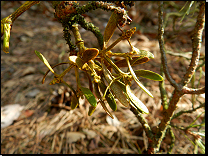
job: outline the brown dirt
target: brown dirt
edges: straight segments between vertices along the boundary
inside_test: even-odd
[[[92,116],[88,116],[89,103],[83,100],[78,108],[72,111],[66,103],[71,99],[64,93],[71,90],[58,84],[54,85],[48,85],[54,76],[50,72],[44,84],[40,83],[44,74],[48,69],[39,59],[34,52],[36,50],[42,53],[52,65],[68,61],[68,47],[63,37],[61,24],[57,22],[53,16],[53,10],[47,2],[41,2],[22,14],[15,22],[11,30],[10,47],[10,54],[5,54],[1,49],[1,106],[17,103],[26,106],[18,120],[8,127],[1,130],[1,153],[42,153],[46,154],[51,153],[75,153],[93,154],[116,153],[114,154],[146,153],[146,148],[147,138],[139,122],[130,110],[118,103],[118,110],[112,113],[118,118],[120,125],[118,128],[106,122],[107,118],[106,114],[100,104]],[[128,29],[136,25],[137,31],[131,40],[133,45],[140,49],[148,50],[154,54],[155,58],[144,64],[134,67],[134,69],[148,69],[160,74],[160,56],[157,38],[157,3],[143,2],[137,2],[135,8],[129,12],[133,20],[132,24],[123,28]],[[142,78],[141,81],[146,87],[154,95],[154,99],[150,98],[134,83],[131,85],[134,92],[141,101],[145,102],[150,112],[146,117],[151,127],[157,126],[161,119],[161,104],[159,86],[157,82]],[[191,51],[191,44],[190,33],[193,29],[195,20],[196,12],[193,19],[186,22],[191,26],[186,29],[186,31],[182,30],[176,34],[173,33],[171,23],[165,30],[166,49],[176,53],[180,51],[187,52]],[[180,82],[189,64],[189,60],[171,55],[167,55],[168,61],[168,65],[171,75],[176,82]],[[193,153],[194,148],[190,141],[185,137],[185,133],[178,129],[173,129],[176,139],[175,145],[172,152],[178,154]],[[86,19],[98,26],[103,33],[110,14],[99,9],[86,14]],[[188,126],[204,109],[200,109],[194,113],[183,115],[178,118],[173,120],[173,124],[179,126]],[[4,2],[1,1],[1,19],[10,14],[23,3],[22,1]],[[81,34],[87,47],[98,47],[97,41],[93,34],[80,28]],[[191,95],[186,95],[181,98],[176,111],[192,109]],[[73,70],[64,77],[67,82],[76,88],[76,82]],[[161,146],[161,153],[166,153],[170,143],[170,136],[166,136]],[[127,42],[120,42],[112,51],[120,51],[129,50]],[[84,74],[80,74],[81,81],[83,86],[88,86],[88,82]],[[169,98],[174,88],[166,81],[166,87]],[[59,73],[63,72],[67,65],[61,65],[54,70]],[[122,33],[117,29],[111,41],[113,41]],[[205,77],[201,78],[199,87],[205,86]],[[169,7],[170,11],[174,11],[174,7],[167,3],[164,7]],[[203,103],[206,100],[200,96],[196,95],[197,99]],[[196,72],[196,82],[198,82],[200,72]],[[178,6],[182,7],[185,2],[177,2]],[[204,54],[204,40],[202,46],[202,57]],[[198,125],[203,118],[203,116],[197,120]],[[53,94],[55,91],[59,91],[59,96]],[[187,136],[193,140],[192,135]],[[196,101],[196,107],[200,102]],[[30,95],[34,92],[34,96]]]

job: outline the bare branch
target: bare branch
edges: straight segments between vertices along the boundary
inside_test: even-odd
[[[159,3],[159,8],[158,19],[159,23],[158,32],[158,38],[160,47],[161,57],[161,61],[163,65],[163,69],[166,77],[173,87],[174,86],[176,88],[178,88],[178,84],[174,81],[170,75],[167,65],[167,60],[165,52],[164,44],[164,40],[163,36],[164,32],[163,21],[163,3],[161,0]]]
[[[199,106],[191,110],[181,111],[175,114],[174,115],[171,120],[178,117],[179,116],[183,114],[192,113],[198,109],[204,107],[205,107],[205,103],[204,103]]]
[[[193,51],[191,61],[186,73],[180,83],[183,87],[184,86],[189,83],[194,73],[199,61],[201,46],[202,38],[202,34],[204,29],[205,21],[205,2],[201,2],[200,7],[199,15],[198,15],[196,24],[195,26],[193,35],[192,40],[192,47]]]
[[[186,87],[183,87],[183,93],[186,94],[201,94],[205,93],[205,87],[204,87],[197,89],[190,88]]]

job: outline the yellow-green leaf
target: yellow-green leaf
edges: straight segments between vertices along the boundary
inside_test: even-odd
[[[121,103],[122,104],[126,107],[130,106],[129,105],[128,101],[127,101],[126,97],[121,88],[118,83],[113,82],[110,87],[111,89],[111,90],[116,97]],[[101,63],[103,70],[106,81],[110,84],[112,80],[112,77],[110,72],[101,60]]]
[[[36,55],[37,55],[42,62],[46,65],[53,74],[55,73],[51,66],[50,65],[45,57],[39,52],[35,50]]]
[[[69,56],[69,61],[70,61],[75,64],[76,64],[76,62],[77,56]]]
[[[90,104],[94,107],[98,106],[97,105],[97,102],[95,97],[91,91],[90,90],[90,89],[82,87],[80,87],[81,90],[84,95]]]
[[[139,56],[147,57],[153,59],[154,57],[154,55],[150,52],[146,50],[141,50],[135,47],[133,47],[132,52]]]
[[[79,103],[76,95],[74,94],[71,99],[71,108],[72,110],[76,108],[77,107]]]
[[[144,57],[140,59],[140,57],[132,57],[132,59],[130,61],[131,66],[132,66],[145,63],[149,61],[149,58],[148,57]],[[123,60],[116,61],[115,64],[116,66],[121,67],[127,67],[128,65],[126,61],[126,59],[121,59]]]
[[[143,91],[145,91],[149,96],[153,98],[153,96],[142,84],[138,79],[135,74],[129,62],[129,58],[128,57],[126,58],[129,69],[132,76],[135,81]]]
[[[142,77],[156,81],[162,81],[163,79],[164,78],[160,75],[156,73],[149,70],[136,70],[134,71],[137,77]]]
[[[105,47],[112,36],[117,26],[118,22],[119,15],[113,12],[112,12],[111,16],[108,22],[104,32],[104,38],[103,36],[104,41],[104,45]]]
[[[94,112],[96,108],[97,107],[90,106],[89,108],[88,115],[91,116]]]
[[[116,111],[117,109],[117,105],[113,95],[112,94],[109,90],[108,90],[105,97],[109,105],[113,111]],[[101,83],[98,83],[100,89],[103,94],[104,94],[107,87],[103,82],[99,82]]]
[[[129,98],[130,102],[130,104],[140,112],[142,113],[149,114],[149,112],[146,106],[133,94],[131,90],[129,85],[126,85],[126,92]]]

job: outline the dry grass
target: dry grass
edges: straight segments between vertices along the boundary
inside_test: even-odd
[[[62,28],[60,23],[53,21],[53,14],[46,12],[43,17],[44,7],[41,2],[39,11],[37,8],[24,13],[22,20],[17,20],[13,26],[11,33],[10,54],[5,54],[1,51],[2,55],[1,60],[1,105],[5,105],[14,103],[18,103],[25,106],[25,108],[18,120],[11,125],[1,130],[1,154],[52,154],[56,153],[67,154],[131,154],[146,153],[147,143],[147,138],[138,120],[128,108],[124,108],[118,101],[118,110],[112,113],[118,118],[119,127],[110,124],[106,114],[99,104],[92,116],[88,116],[89,103],[83,99],[78,109],[72,110],[65,104],[71,100],[65,98],[63,90],[67,88],[61,88],[60,85],[48,86],[52,78],[51,72],[46,79],[45,83],[41,84],[43,73],[47,71],[47,67],[35,56],[34,50],[40,51],[49,61],[51,65],[68,60],[68,54],[61,55],[60,52],[69,50],[62,36]],[[158,82],[142,79],[140,80],[154,96],[154,99],[150,98],[134,83],[131,87],[134,92],[139,99],[147,105],[150,113],[144,116],[154,131],[161,119],[161,103]],[[149,40],[145,35],[138,32],[132,39],[132,43],[139,48],[149,50],[155,55],[155,59],[147,63],[133,68],[136,69],[148,69],[158,73],[160,69],[160,57],[157,40],[156,38]],[[172,153],[179,154],[193,153],[194,148],[190,141],[184,136],[184,132],[177,129],[173,129],[176,139]],[[168,55],[168,66],[173,77],[177,82],[181,79],[188,64],[187,60],[182,58],[174,57]],[[173,120],[173,124],[180,126],[188,126],[204,110],[201,109],[192,114],[187,114]],[[191,95],[187,95],[181,98],[177,111],[192,108]],[[97,47],[97,42],[89,32],[83,31],[82,35],[88,47]],[[97,15],[102,18],[98,19],[97,16],[92,18],[86,17],[101,28],[102,33],[104,32],[102,19],[106,18],[99,10]],[[166,153],[171,141],[168,134],[161,145],[160,153]],[[70,71],[66,76],[66,81],[76,88],[74,73]],[[2,9],[2,13],[8,13],[8,9],[15,6],[21,6],[14,1],[14,6],[7,2]],[[166,88],[170,98],[173,87],[166,81]],[[80,74],[80,78],[83,85],[87,86],[86,79],[83,74]],[[118,51],[123,49],[125,42],[115,47],[114,51]],[[34,97],[30,97],[29,93],[35,90],[38,90]],[[62,91],[58,96],[53,95],[54,91],[60,90],[60,87]],[[147,23],[149,30],[157,32],[157,30]],[[190,51],[191,44],[187,43],[187,48],[183,51]],[[65,68],[58,67],[56,70],[61,73]],[[201,79],[200,85],[205,85],[205,79]],[[198,95],[198,99],[202,102],[206,100]],[[113,40],[121,32],[116,31]],[[145,18],[145,14],[142,14],[140,21]],[[151,38],[152,33],[147,33],[147,37]],[[196,123],[200,123],[203,118],[202,116]],[[192,136],[188,135],[189,138],[193,140]],[[145,3],[139,3],[147,7]],[[196,107],[200,102],[196,101]],[[180,34],[186,37],[187,34]],[[177,44],[181,43],[177,39]],[[174,43],[170,43],[174,48]]]

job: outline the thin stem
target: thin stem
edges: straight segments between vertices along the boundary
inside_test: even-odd
[[[173,119],[179,117],[180,115],[188,113],[192,113],[198,109],[201,108],[205,107],[205,103],[204,103],[199,106],[191,110],[181,111],[175,114],[174,115],[172,118]]]
[[[78,45],[79,51],[78,55],[81,55],[81,57],[84,52],[85,50],[86,49],[84,45],[84,41],[82,40],[81,35],[78,28],[78,24],[74,24],[71,29],[73,33],[75,40],[77,47]]]
[[[159,85],[161,97],[161,105],[163,106],[163,110],[167,110],[168,109],[167,94],[166,90],[165,89],[165,75],[163,70],[163,66],[161,63],[160,74],[163,78],[163,80],[159,82]]]
[[[163,3],[161,0],[159,3],[159,9],[158,18],[159,22],[158,33],[158,37],[160,49],[161,56],[161,60],[163,67],[164,72],[166,77],[173,87],[174,86],[175,88],[179,88],[178,84],[174,81],[170,75],[167,65],[167,60],[165,52],[164,43],[164,36],[163,38],[164,33],[163,20]]]
[[[187,85],[190,81],[194,73],[199,61],[201,46],[202,38],[202,34],[204,29],[205,21],[205,2],[200,2],[199,15],[198,13],[197,21],[195,26],[193,35],[191,39],[192,39],[192,56],[191,61],[186,73],[180,83],[181,83],[182,87],[183,86]]]
[[[189,88],[185,86],[184,88],[183,86],[183,90],[184,94],[201,94],[205,93],[205,87],[199,88],[197,89]]]

